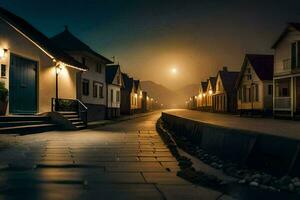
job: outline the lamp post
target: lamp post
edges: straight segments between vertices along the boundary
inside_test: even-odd
[[[57,102],[59,97],[58,88],[58,83],[59,85],[58,81],[58,77],[60,73],[62,70],[62,65],[58,64],[55,69],[56,71],[56,102]]]

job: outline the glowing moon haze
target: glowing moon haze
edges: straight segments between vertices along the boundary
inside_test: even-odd
[[[175,67],[171,69],[171,73],[175,75],[176,73],[177,75],[178,70],[177,72],[177,67],[176,69]]]

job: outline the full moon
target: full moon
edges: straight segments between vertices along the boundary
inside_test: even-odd
[[[177,74],[177,69],[176,68],[172,68],[171,71],[172,74]]]

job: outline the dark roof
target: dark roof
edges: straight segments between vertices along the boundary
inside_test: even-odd
[[[206,92],[208,84],[207,80],[206,82],[201,82],[200,87],[202,88],[203,92]]]
[[[274,50],[277,46],[279,44],[289,31],[289,30],[291,27],[299,31],[300,31],[300,23],[295,23],[291,22],[293,23],[288,23],[286,27],[279,37],[276,41],[272,46],[272,47]]]
[[[259,79],[263,81],[266,80],[273,80],[274,62],[274,56],[272,55],[252,54],[246,54],[245,57],[241,70],[240,74],[239,75],[238,80],[236,83],[236,87],[238,87],[241,81],[246,68],[248,62],[251,64]]]
[[[113,81],[118,71],[118,69],[121,67],[118,65],[110,65],[106,66],[106,82],[110,84],[112,84]]]
[[[216,82],[217,78],[215,77],[210,77],[209,80],[210,81],[212,86],[212,90],[215,91],[216,89]]]
[[[259,78],[262,80],[273,80],[274,61],[274,56],[272,55],[267,55],[251,54],[247,54],[246,56],[249,62],[250,62]]]
[[[10,24],[13,26],[33,41],[48,53],[56,59],[56,60],[61,61],[69,65],[83,69],[88,69],[84,65],[78,62],[66,53],[61,50],[51,42],[49,38],[39,31],[26,21],[23,19],[8,11],[1,7],[0,8],[0,18],[4,20],[5,22]]]
[[[239,72],[220,71],[220,73],[219,71],[220,76],[224,89],[226,92],[230,92],[234,90],[235,88],[236,82],[238,78],[239,74]]]
[[[137,90],[140,84],[140,80],[134,80],[135,92],[137,92]]]
[[[133,87],[133,78],[130,78],[127,74],[123,73],[122,74],[122,78],[124,82],[124,87],[126,90],[131,91]]]
[[[66,27],[64,31],[56,35],[51,38],[51,41],[65,51],[83,51],[91,54],[95,56],[104,60],[109,64],[113,63],[112,61],[96,52],[89,47],[89,46],[84,43],[70,32],[67,27]]]

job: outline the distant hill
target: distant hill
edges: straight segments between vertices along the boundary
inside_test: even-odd
[[[199,90],[199,84],[189,84],[191,85],[186,85],[186,86],[176,91],[176,93],[182,94],[181,95],[185,100],[191,98],[189,97],[194,96],[198,94]]]
[[[184,106],[184,102],[191,96],[197,94],[198,90],[198,86],[194,85],[189,85],[176,91],[173,91],[169,89],[162,85],[156,83],[152,81],[141,81],[141,86],[143,90],[147,91],[149,96],[159,100],[159,102],[160,102],[169,107],[180,107]]]

